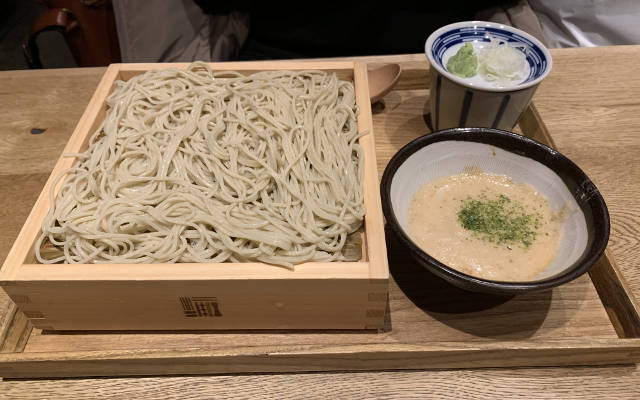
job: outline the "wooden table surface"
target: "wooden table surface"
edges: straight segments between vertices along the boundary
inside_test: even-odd
[[[0,382],[0,398],[174,398],[252,398],[256,397],[289,398],[413,398],[417,397],[468,398],[640,398],[640,371],[636,365],[598,367],[493,369],[426,371],[403,371],[225,375],[211,376],[45,380],[7,380]],[[559,150],[578,164],[592,179],[604,195],[613,221],[609,246],[636,297],[640,296],[640,245],[640,110],[640,77],[636,67],[640,62],[640,46],[611,47],[552,50],[554,69],[537,91],[534,101]],[[4,259],[27,215],[105,69],[84,69],[0,72],[0,196],[3,206],[0,210],[0,259]],[[427,63],[423,54],[414,55],[359,58],[369,62],[400,62],[404,70],[402,79],[391,95],[405,97],[422,82],[427,86]],[[4,293],[0,291],[0,327],[9,302]],[[374,124],[383,122],[385,113],[394,111],[390,108],[374,115]],[[47,130],[39,134],[32,133],[34,128]],[[379,158],[389,159],[390,154],[378,154]]]

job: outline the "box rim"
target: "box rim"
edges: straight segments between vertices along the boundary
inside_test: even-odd
[[[376,183],[363,188],[367,210],[365,217],[366,260],[356,262],[367,265],[368,271],[366,275],[355,277],[348,270],[341,274],[333,272],[328,273],[317,270],[318,265],[334,266],[342,265],[346,262],[324,263],[308,263],[299,265],[297,269],[302,270],[306,264],[312,264],[306,272],[288,277],[273,272],[275,268],[266,268],[260,263],[201,263],[202,267],[221,266],[232,268],[241,264],[249,268],[240,274],[232,274],[237,279],[276,279],[273,275],[287,279],[361,279],[366,278],[387,280],[389,275],[380,198],[378,187],[378,178],[373,135],[371,109],[369,99],[366,64],[361,62],[345,61],[266,61],[206,63],[214,69],[253,71],[251,70],[301,69],[340,70],[353,71],[353,79],[356,95],[356,103],[360,109],[358,120],[358,131],[367,130],[371,133],[361,138],[365,152],[365,181]],[[122,63],[112,64],[108,67],[52,171],[0,269],[0,285],[6,285],[12,281],[33,279],[51,272],[51,280],[69,280],[67,274],[62,274],[54,268],[48,268],[52,264],[32,264],[26,262],[38,237],[42,221],[49,209],[49,190],[56,182],[57,176],[76,161],[76,157],[64,157],[65,153],[76,153],[87,138],[91,135],[90,128],[94,125],[103,106],[115,82],[123,71],[145,71],[150,69],[185,68],[192,63]],[[160,266],[164,264],[104,264],[116,267],[106,279],[162,279],[160,274],[143,272],[138,276],[134,274],[113,274],[133,267],[148,266]],[[99,264],[75,264],[89,274],[104,272]],[[371,233],[376,231],[382,236],[382,245],[372,246],[370,242]],[[185,264],[177,263],[168,269],[178,274]],[[32,267],[42,268],[41,273],[33,274]],[[373,199],[373,209],[368,208]],[[72,264],[58,264],[67,267]]]

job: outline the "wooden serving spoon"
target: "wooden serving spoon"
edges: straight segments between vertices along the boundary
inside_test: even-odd
[[[371,103],[374,103],[378,101],[390,91],[396,85],[401,73],[401,68],[399,64],[392,63],[368,69],[368,84]]]

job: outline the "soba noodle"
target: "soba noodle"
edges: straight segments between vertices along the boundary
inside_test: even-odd
[[[328,261],[345,259],[341,251],[348,235],[360,227],[365,213],[362,190],[364,169],[362,149],[357,142],[356,108],[353,85],[323,71],[267,71],[246,76],[233,72],[213,72],[205,63],[194,63],[186,70],[149,71],[126,82],[118,81],[113,92],[107,99],[108,111],[104,122],[91,138],[87,152],[71,155],[79,161],[57,178],[63,181],[56,195],[50,194],[51,208],[42,225],[42,235],[36,244],[36,258],[43,263],[146,263],[256,261],[288,266],[308,261]],[[61,250],[57,257],[44,257],[42,245],[52,245]]]

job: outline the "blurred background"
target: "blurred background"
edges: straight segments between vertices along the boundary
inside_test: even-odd
[[[209,61],[308,58],[390,54],[421,53],[427,36],[437,28],[452,22],[476,19],[505,23],[526,31],[535,36],[549,47],[563,47],[640,44],[640,0],[525,0],[507,1],[483,0],[456,2],[422,0],[417,7],[413,2],[396,1],[392,4],[378,5],[373,2],[309,3],[307,9],[300,2],[295,5],[256,1],[154,0],[3,0],[0,6],[0,70],[36,68],[57,68],[107,65],[113,62],[162,62],[202,60]]]

